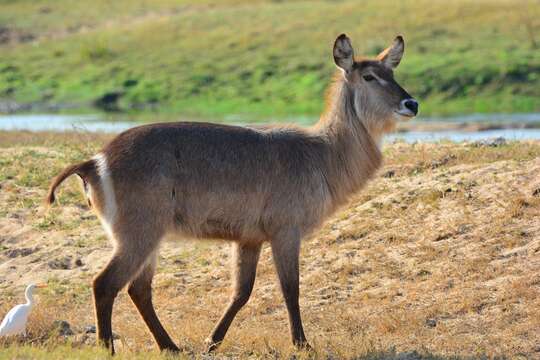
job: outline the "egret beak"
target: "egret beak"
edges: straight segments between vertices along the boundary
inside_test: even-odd
[[[47,284],[45,283],[39,283],[41,284],[36,284],[37,289],[38,288],[42,288],[47,287]]]

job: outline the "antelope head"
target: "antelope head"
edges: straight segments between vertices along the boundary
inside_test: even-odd
[[[397,36],[392,45],[387,48],[374,58],[355,58],[353,48],[349,38],[345,34],[341,34],[335,41],[333,50],[334,62],[342,72],[343,78],[353,97],[354,109],[358,117],[364,124],[370,132],[378,135],[393,130],[397,121],[409,120],[418,114],[418,102],[413,98],[395,81],[393,71],[400,63],[404,50],[404,41],[401,36]]]

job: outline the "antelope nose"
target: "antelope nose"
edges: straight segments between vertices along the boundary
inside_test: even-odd
[[[416,100],[412,99],[408,99],[404,101],[404,106],[411,111],[416,115],[418,112],[418,103]]]

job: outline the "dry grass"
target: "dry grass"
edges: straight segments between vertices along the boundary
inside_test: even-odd
[[[304,242],[301,260],[301,302],[307,335],[317,350],[317,358],[414,359],[487,357],[540,358],[540,225],[540,143],[532,142],[493,147],[477,147],[466,144],[395,144],[386,146],[386,164],[379,177],[311,238]],[[39,304],[32,316],[30,339],[20,345],[10,343],[0,347],[2,357],[58,357],[75,347],[72,357],[93,358],[106,355],[78,342],[78,336],[70,337],[66,346],[58,336],[52,336],[51,323],[58,319],[67,320],[77,332],[93,322],[89,281],[106,260],[111,248],[94,216],[85,206],[74,178],[59,191],[60,205],[47,211],[40,206],[49,180],[63,165],[95,153],[108,135],[0,133],[0,290],[0,314],[21,300],[23,288],[30,281],[48,280],[50,287],[38,294]],[[186,350],[184,356],[201,358],[202,344],[229,299],[228,244],[217,242],[170,242],[163,246],[158,274],[155,280],[155,302],[159,314],[174,340]],[[254,292],[248,305],[240,312],[216,357],[302,357],[308,354],[295,354],[289,344],[286,313],[276,282],[268,246],[264,248]],[[124,292],[115,305],[113,328],[122,337],[117,342],[121,357],[158,357],[150,336]]]

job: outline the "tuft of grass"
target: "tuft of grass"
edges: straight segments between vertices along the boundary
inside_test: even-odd
[[[82,61],[91,61],[89,62],[110,60],[114,57],[114,53],[104,40],[96,40],[95,42],[89,43],[84,45],[81,49],[81,55]]]

